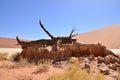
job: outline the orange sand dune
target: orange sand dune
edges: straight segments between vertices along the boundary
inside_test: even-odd
[[[21,47],[16,44],[18,44],[16,40],[17,39],[7,38],[0,38],[0,48],[17,48]]]
[[[83,43],[96,43],[94,44],[100,43],[106,46],[108,47],[106,48],[119,49],[120,49],[120,25],[112,25],[101,29],[89,32],[80,34],[74,37],[75,38],[76,38],[78,42]]]
[[[20,48],[22,46],[18,45],[18,44],[17,40],[14,38],[6,38],[0,37],[0,48]],[[20,39],[27,42],[30,42],[30,40]]]

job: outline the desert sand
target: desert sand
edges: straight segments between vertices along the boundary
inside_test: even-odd
[[[0,37],[0,48],[19,48],[21,47],[16,44],[18,44],[16,40],[13,38],[6,38]]]
[[[46,66],[48,67],[48,72],[47,70],[45,71],[39,71],[40,69],[40,65],[37,66],[35,65],[30,64],[25,62],[26,63],[23,62],[19,64],[18,62],[18,64],[14,62],[8,61],[0,61],[0,80],[47,80],[48,78],[53,76],[53,75],[62,73],[64,71],[62,69],[54,67],[49,65],[50,66]]]
[[[87,57],[81,57],[78,59],[83,59],[83,58],[85,59],[81,62],[80,63],[79,68],[74,67],[73,64],[77,59],[77,58],[73,57],[69,58],[69,59],[65,61],[61,61],[54,64],[45,64],[47,65],[41,64],[37,65],[26,63],[28,62],[23,61],[18,63],[10,61],[5,60],[1,61],[0,62],[0,80],[53,80],[55,79],[50,79],[53,77],[57,75],[67,76],[69,76],[69,78],[76,74],[78,75],[76,75],[77,80],[86,80],[86,79],[89,80],[118,80],[115,78],[119,77],[120,79],[120,76],[116,70],[113,69],[115,68],[109,68],[109,65],[103,64],[105,63],[99,64],[98,64],[96,60],[92,60],[90,63],[90,69],[88,66],[87,68],[88,64],[89,63],[86,63],[86,61],[89,62]],[[60,77],[61,76],[54,80],[61,80]],[[69,68],[69,74],[68,72],[66,73],[67,68],[68,70]],[[88,73],[88,74],[84,72],[87,71]],[[69,79],[72,80],[76,80],[76,79]],[[67,79],[62,79],[62,80],[66,80]],[[71,68],[72,70],[71,72],[70,70]],[[91,79],[87,79],[87,77],[89,78]],[[101,73],[101,74],[99,73],[100,71]],[[72,76],[71,74],[72,72]],[[86,68],[85,66],[86,65]]]
[[[8,38],[0,37],[0,48],[20,48],[22,46],[19,46],[15,38]],[[24,39],[20,39],[27,42],[30,42],[30,40]]]

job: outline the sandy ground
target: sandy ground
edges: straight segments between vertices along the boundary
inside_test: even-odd
[[[64,62],[61,64],[65,66],[62,67],[64,68],[58,67],[62,65],[60,65],[56,67],[53,65],[48,65],[48,71],[44,72],[43,70],[42,74],[39,70],[40,70],[40,66],[42,65],[35,65],[24,62],[22,63],[17,63],[12,61],[6,60],[2,60],[4,61],[0,61],[0,80],[46,80],[53,76],[57,74],[63,74],[64,70],[66,66],[70,66],[68,65],[70,64],[64,65]],[[0,52],[8,52],[10,54],[17,52],[21,52],[21,49],[17,48],[0,48]],[[110,70],[111,75],[110,73],[110,75],[106,75],[105,78],[105,80],[115,80],[110,76],[116,76],[118,75],[117,72],[116,72],[112,70]],[[91,71],[94,72],[94,75],[97,71],[98,73],[98,70],[96,62],[92,62],[91,65],[92,65],[91,67]],[[116,53],[114,54],[120,54],[120,49],[109,49],[114,52]],[[105,65],[104,67],[106,67]]]
[[[2,60],[4,61],[0,61],[0,80],[49,80],[49,78],[54,76],[58,74],[63,74],[65,70],[65,68],[72,66],[66,61],[62,61],[56,64],[55,66],[55,64],[49,65],[51,64],[47,65],[47,68],[43,68],[45,67],[44,65],[41,69],[41,66],[44,64],[39,65],[35,65],[24,62],[20,63],[17,63],[12,61]],[[105,64],[101,64],[99,68],[96,62],[97,61],[92,61],[90,64],[90,74],[88,74],[92,76],[90,77],[92,77],[98,73],[100,68],[105,69],[106,69],[107,66]],[[104,75],[104,80],[115,80],[116,77],[119,76],[118,72],[111,69],[109,69],[110,74],[108,75]],[[81,62],[81,68],[79,69],[82,69],[84,63]],[[85,60],[87,59],[86,57]]]
[[[42,73],[42,74],[38,72],[39,73],[34,73],[40,70],[38,70],[40,66],[41,65],[36,65],[38,66],[24,62],[20,63],[21,64],[12,61],[6,60],[1,60],[0,63],[0,80],[46,80],[50,77],[51,77],[56,74],[62,73],[63,71],[63,69],[57,68],[49,65],[48,68],[49,66],[49,71],[45,72]],[[10,54],[8,56],[8,60],[9,58],[12,54],[18,53],[16,52],[20,52],[23,50],[19,48],[0,48],[0,53],[6,53]]]
[[[46,72],[42,72],[42,73],[37,70],[39,70],[39,67],[41,66],[37,66],[30,64],[32,65],[27,65],[27,63],[23,65],[24,64],[19,64],[9,61],[0,61],[0,80],[47,80],[48,78],[53,76],[53,75],[62,73],[64,71],[62,69],[53,67],[52,66],[48,66],[49,70]],[[39,72],[37,73],[36,74],[37,71]]]

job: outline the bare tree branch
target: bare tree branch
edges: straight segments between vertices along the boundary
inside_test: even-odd
[[[76,30],[75,27],[73,27],[71,32],[69,36],[69,38],[71,38],[74,31]]]
[[[50,34],[45,28],[41,22],[40,20],[39,23],[41,27],[47,34],[51,39],[52,39],[56,38]]]

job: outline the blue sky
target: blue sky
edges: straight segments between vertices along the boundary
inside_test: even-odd
[[[17,36],[18,36],[23,39],[30,39],[34,40],[44,38],[49,38],[43,31],[39,26],[39,20],[41,20],[44,25],[51,34],[55,36],[65,36],[69,35],[70,31],[71,31],[72,27],[76,26],[77,29],[75,33],[82,33],[87,32],[98,29],[115,24],[120,24],[120,0],[0,0],[0,37],[5,37],[14,38]]]

